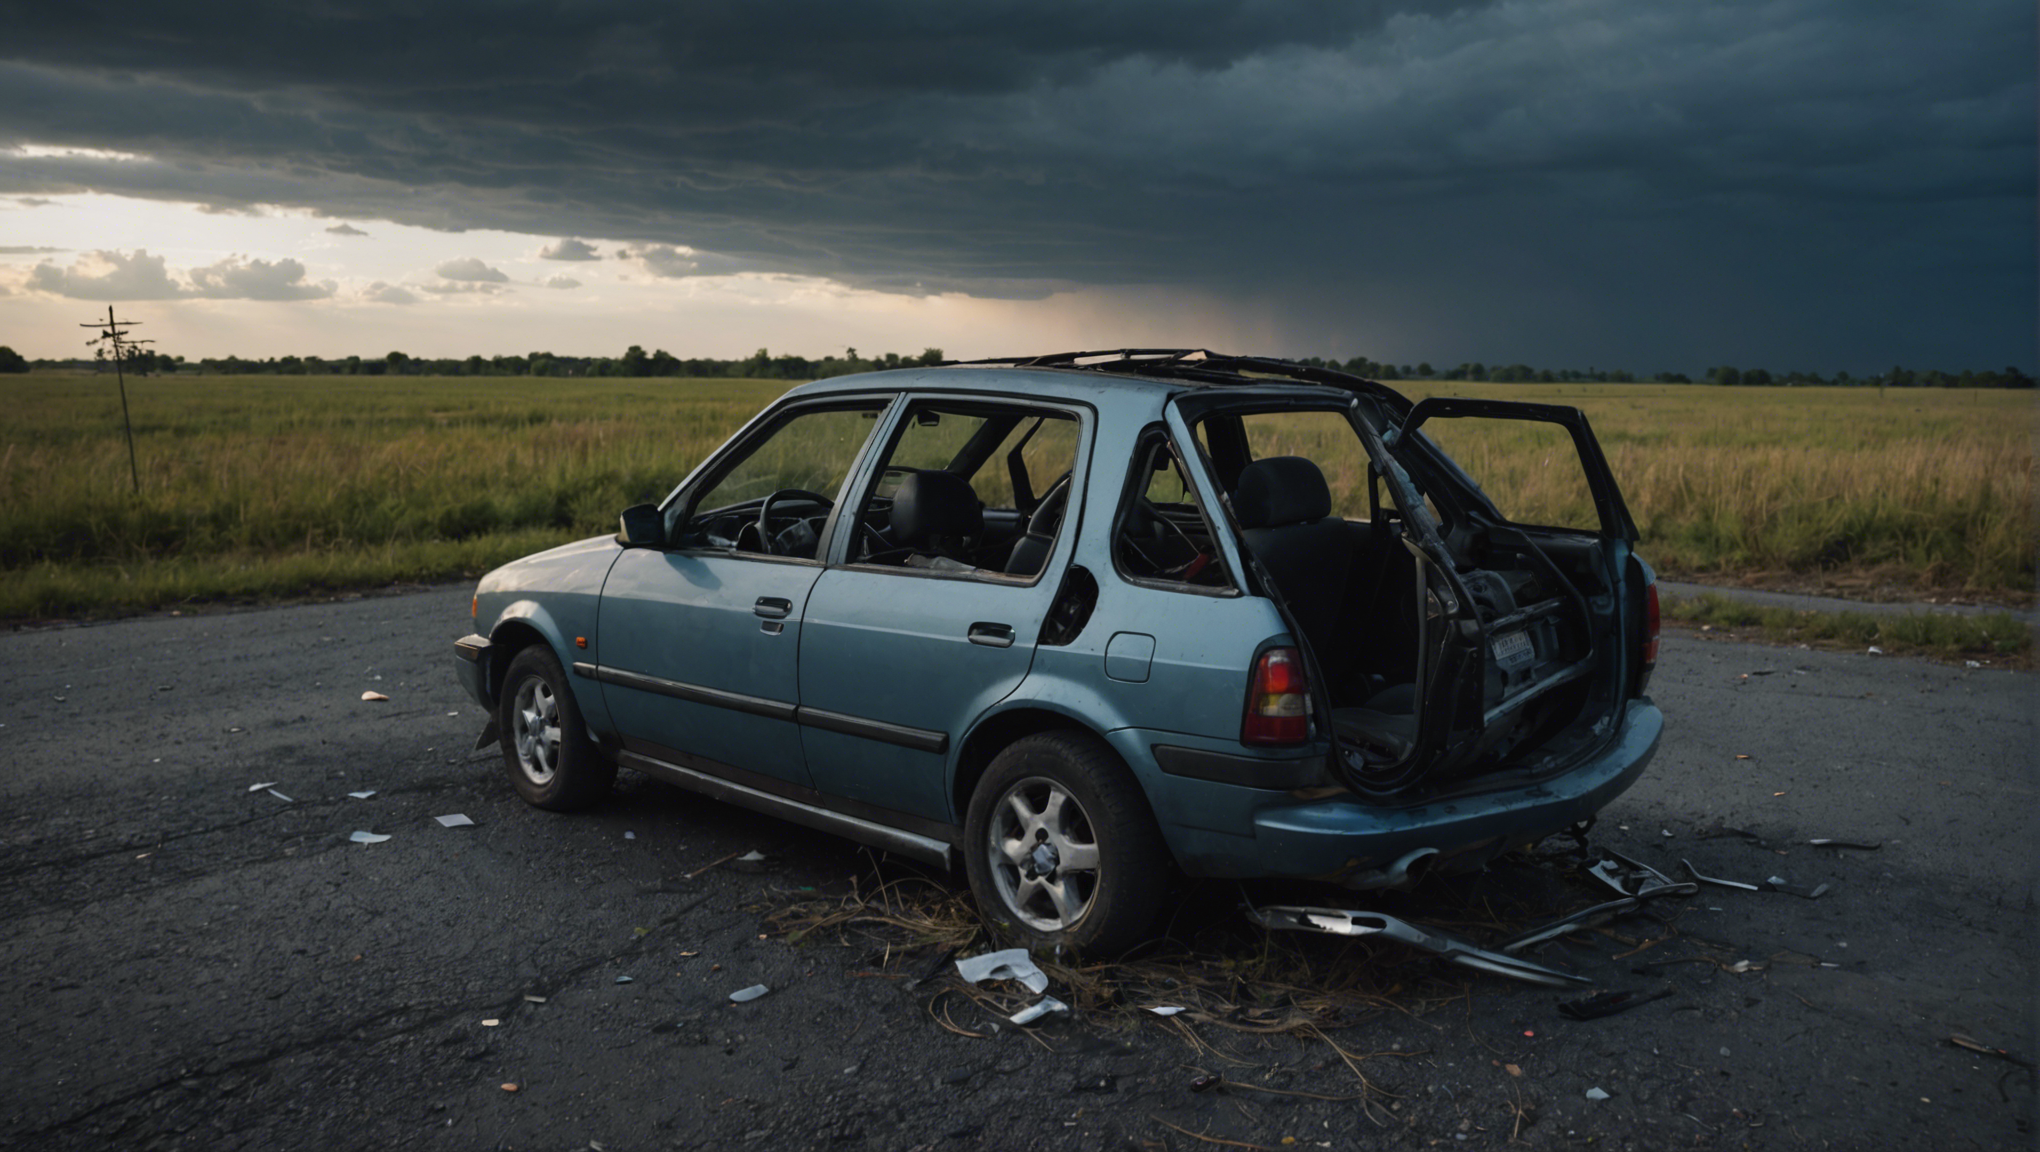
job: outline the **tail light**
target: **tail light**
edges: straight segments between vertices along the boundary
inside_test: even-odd
[[[1299,651],[1288,646],[1265,650],[1254,663],[1241,734],[1241,743],[1249,745],[1287,745],[1305,742],[1309,735],[1309,697],[1306,673]]]
[[[1659,593],[1656,581],[1645,584],[1644,596],[1643,627],[1638,646],[1638,668],[1634,695],[1641,696],[1646,692],[1659,652],[1661,617]]]

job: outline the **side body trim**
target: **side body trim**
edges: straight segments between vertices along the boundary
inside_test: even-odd
[[[927,730],[701,686],[583,662],[573,664],[574,674],[605,683],[647,691],[682,700],[792,722],[819,729],[869,739],[938,755],[947,752],[950,737],[946,732]]]

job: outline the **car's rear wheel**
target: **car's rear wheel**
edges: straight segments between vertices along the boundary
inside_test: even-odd
[[[585,808],[609,794],[617,769],[590,741],[562,667],[548,647],[541,643],[528,646],[511,659],[499,698],[499,730],[506,771],[515,789],[529,804],[549,810],[566,811]]]
[[[1060,731],[1035,734],[1015,742],[994,758],[973,794],[966,821],[967,871],[982,913],[1004,936],[1032,948],[1115,955],[1147,939],[1169,881],[1165,848],[1140,788],[1113,752],[1090,734]]]

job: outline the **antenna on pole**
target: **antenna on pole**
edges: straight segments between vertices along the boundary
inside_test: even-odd
[[[88,341],[88,345],[110,345],[115,364],[123,411],[123,419],[130,459],[132,481],[135,494],[139,495],[139,480],[131,421],[124,381],[124,361],[141,347],[154,341],[143,339],[129,339],[126,329],[140,322],[116,322],[113,306],[109,305],[107,318],[104,323],[96,321],[79,326],[99,330],[99,335]],[[99,355],[104,355],[106,350],[103,346]]]

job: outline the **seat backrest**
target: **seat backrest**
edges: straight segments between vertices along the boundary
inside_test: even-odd
[[[1303,457],[1274,457],[1253,461],[1243,469],[1232,499],[1233,513],[1243,529],[1244,543],[1268,572],[1322,666],[1338,665],[1341,655],[1331,645],[1341,619],[1355,541],[1349,525],[1331,513],[1330,494],[1320,468]]]
[[[983,533],[983,505],[969,482],[953,473],[940,470],[921,470],[909,474],[895,490],[890,511],[890,523],[896,544],[919,552],[942,553],[942,543]]]

